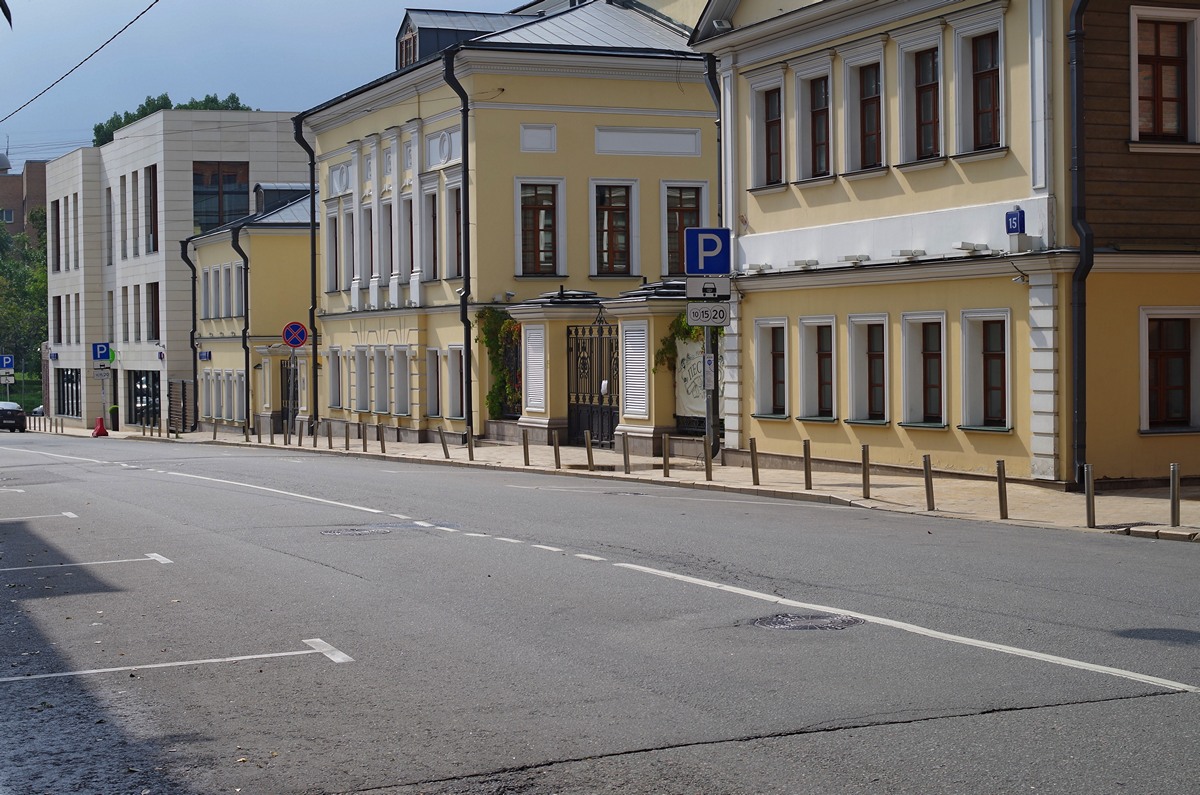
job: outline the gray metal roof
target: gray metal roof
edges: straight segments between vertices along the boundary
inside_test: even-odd
[[[687,32],[676,31],[638,11],[598,0],[594,1],[544,17],[522,17],[523,24],[472,40],[493,45],[526,45],[576,48],[581,47],[596,47],[638,50],[687,51]]]
[[[254,216],[250,219],[249,226],[262,225],[297,224],[308,225],[310,218],[309,197],[305,195],[273,211]],[[307,190],[308,186],[305,184],[301,186]],[[317,198],[319,202],[319,191]]]
[[[407,12],[409,21],[418,29],[438,29],[471,30],[488,33],[504,30],[530,18],[529,17],[509,14],[470,12],[447,10],[411,9]]]

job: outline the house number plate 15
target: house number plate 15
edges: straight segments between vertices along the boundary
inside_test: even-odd
[[[729,304],[725,302],[688,302],[686,306],[686,319],[688,324],[694,326],[709,326],[724,327],[730,324]]]

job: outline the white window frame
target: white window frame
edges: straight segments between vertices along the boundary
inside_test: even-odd
[[[1009,104],[1007,100],[1007,68],[1005,27],[1003,23],[1004,7],[995,5],[957,15],[947,16],[946,21],[952,30],[954,39],[955,107],[956,150],[958,154],[984,153],[1006,149],[1009,139]],[[998,32],[1000,123],[1000,140],[997,147],[977,150],[974,145],[974,91],[972,39],[989,33]]]
[[[219,370],[214,373],[214,399],[212,409],[212,418],[215,420],[224,419],[224,406],[225,374]]]
[[[447,396],[447,418],[460,419],[465,418],[465,396],[463,391],[465,380],[465,361],[463,345],[449,345],[446,350]]]
[[[790,179],[788,132],[790,127],[786,92],[784,88],[784,65],[780,64],[746,75],[751,104],[749,140],[752,157],[752,175],[751,188],[775,188],[787,185]],[[780,89],[781,161],[781,183],[769,185],[766,181],[766,155],[763,145],[765,134],[765,94],[772,89]]]
[[[791,380],[790,343],[787,317],[780,317],[755,318],[754,325],[755,357],[755,406],[754,415],[762,417],[790,417]],[[785,393],[783,410],[782,414],[776,414],[771,404],[773,387],[771,367],[773,350],[771,346],[771,336],[775,328],[784,328],[784,348],[783,352]]]
[[[1143,432],[1162,434],[1193,432],[1200,430],[1200,306],[1141,306],[1139,311],[1139,429]],[[1189,426],[1185,427],[1165,428],[1151,428],[1149,418],[1149,389],[1148,320],[1153,319],[1176,319],[1190,319],[1191,325],[1190,396],[1191,400]]]
[[[940,381],[941,386],[940,427],[947,427],[947,362],[948,358],[946,313],[942,311],[902,313],[902,376],[903,380],[902,399],[902,423],[916,425],[930,425],[924,421],[924,399],[923,324],[935,322],[940,324],[940,344],[941,358]]]
[[[897,44],[896,59],[899,89],[899,124],[900,164],[941,160],[946,154],[945,136],[946,120],[945,106],[946,88],[945,55],[941,25],[895,34],[891,37]],[[917,75],[916,54],[933,49],[937,51],[937,69],[938,91],[937,110],[938,116],[937,155],[918,161],[917,150],[916,121],[917,117],[916,86]]]
[[[452,279],[463,277],[463,261],[458,239],[461,229],[456,228],[458,224],[455,217],[459,215],[463,196],[462,187],[461,167],[457,166],[443,171],[445,179],[444,198],[442,202],[444,219],[439,239],[445,242],[441,248],[445,251],[445,278]],[[457,203],[459,212],[455,212]]]
[[[871,40],[838,52],[842,60],[842,105],[844,117],[842,149],[844,172],[849,173],[865,170],[873,170],[887,167],[889,162],[888,112],[889,100],[887,89],[887,73],[884,55],[884,42],[880,40]],[[880,164],[864,167],[861,162],[859,101],[860,103],[859,72],[863,66],[879,65],[880,91],[879,101],[880,111]]]
[[[227,263],[222,268],[222,278],[221,305],[222,317],[228,318],[233,316],[233,268],[232,263]]]
[[[268,357],[264,356],[261,360],[259,365],[260,393],[260,402],[263,410],[269,411],[271,407],[272,393],[271,385],[274,369],[275,361]]]
[[[213,374],[211,368],[206,368],[203,372],[203,395],[201,416],[207,418],[213,418]]]
[[[524,276],[522,265],[523,259],[521,187],[526,184],[537,185],[556,185],[555,226],[556,234],[555,251],[555,276],[567,276],[567,239],[568,233],[567,222],[566,179],[562,177],[533,177],[519,176],[514,179],[514,240],[515,252],[514,275],[520,277]],[[542,274],[529,275],[535,279]]]
[[[355,228],[355,214],[353,206],[348,205],[342,208],[341,219],[341,225],[339,229],[339,244],[342,250],[341,273],[341,278],[338,286],[340,291],[345,292],[350,290],[356,274],[356,266],[357,260]]]
[[[891,365],[888,315],[884,313],[864,313],[847,315],[849,370],[848,374],[849,400],[847,420],[851,422],[887,423],[891,421],[891,404],[890,373]],[[883,325],[884,383],[884,416],[882,420],[869,418],[868,328],[872,325]]]
[[[322,235],[325,239],[325,260],[324,264],[325,276],[325,292],[336,292],[339,288],[339,254],[338,250],[340,235],[336,233],[339,215],[336,206],[327,207],[324,218],[325,226]]]
[[[386,279],[396,274],[397,265],[394,230],[395,220],[395,202],[389,201],[380,204],[380,222],[378,226],[379,241],[378,245],[379,255],[378,272],[381,279]]]
[[[441,210],[438,191],[438,182],[436,177],[422,182],[420,196],[421,206],[419,214],[421,240],[420,263],[413,263],[419,267],[422,280],[429,281],[436,280],[439,276],[439,260],[445,248],[445,238],[435,226],[444,214]],[[430,212],[430,202],[435,203],[434,212]],[[436,241],[437,246],[431,245]]]
[[[832,180],[837,173],[837,150],[835,132],[837,125],[836,106],[834,100],[833,55],[831,51],[790,64],[794,79],[794,107],[798,110],[795,117],[796,131],[796,142],[797,178],[801,181],[813,179]],[[825,175],[814,175],[812,167],[813,142],[810,130],[811,110],[811,82],[822,77],[826,78],[829,88],[829,105],[827,113],[827,130],[829,174]]]
[[[233,272],[233,277],[234,281],[232,286],[233,300],[232,312],[234,317],[242,317],[245,312],[245,298],[243,288],[243,284],[244,264],[239,262],[234,265]]]
[[[596,214],[596,188],[607,186],[628,187],[630,192],[628,237],[629,235],[629,276],[641,276],[640,253],[641,240],[640,219],[640,188],[638,179],[606,179],[594,178],[589,181],[589,249],[590,275],[599,276],[597,250],[598,232]]]
[[[202,268],[201,273],[200,300],[200,319],[207,319],[211,317],[210,301],[211,297],[210,292],[210,268]]]
[[[399,244],[397,254],[398,259],[395,266],[399,275],[407,279],[411,276],[414,269],[418,271],[420,266],[415,256],[414,204],[412,193],[407,193],[400,196],[398,216],[397,220],[399,225],[398,236]]]
[[[357,346],[354,351],[354,365],[352,369],[354,402],[354,411],[364,413],[370,411],[370,391],[371,381],[369,352],[367,346]]]
[[[522,341],[522,390],[523,410],[542,412],[546,411],[546,329],[544,325],[521,323]]]
[[[227,420],[233,420],[236,413],[236,409],[235,405],[236,397],[234,373],[231,369],[224,372],[224,400],[223,418]]]
[[[368,203],[363,206],[361,214],[361,222],[362,230],[359,247],[360,255],[360,288],[365,289],[369,286],[369,282],[379,276],[375,254],[375,234],[374,211],[372,205]]]
[[[650,419],[650,385],[649,374],[651,367],[649,343],[649,322],[644,320],[626,321],[621,323],[621,411],[622,417],[633,419]]]
[[[1139,106],[1138,25],[1140,20],[1182,22],[1186,24],[1188,69],[1186,77],[1189,94],[1189,101],[1187,125],[1187,143],[1200,143],[1200,9],[1155,7],[1151,6],[1130,6],[1130,142],[1140,142]],[[1146,145],[1180,146],[1180,143],[1152,141]]]
[[[233,384],[234,383],[233,419],[237,422],[244,422],[246,416],[245,395],[246,374],[244,370],[238,370],[234,372]]]
[[[411,414],[410,373],[410,359],[408,346],[394,346],[392,350],[393,404],[393,413],[397,416],[407,416]]]
[[[441,351],[436,348],[427,348],[425,355],[426,364],[425,381],[425,412],[427,417],[441,417]]]
[[[388,352],[385,347],[378,347],[373,350],[374,365],[372,381],[374,402],[374,413],[381,414],[386,414],[390,412],[390,387],[391,383],[389,369]]]
[[[833,421],[839,419],[838,384],[838,340],[836,316],[832,315],[806,316],[798,318],[799,334],[799,349],[798,356],[800,375],[800,420]],[[831,383],[832,387],[831,404],[832,411],[830,417],[818,417],[820,399],[819,390],[820,386],[817,356],[818,352],[818,331],[819,327],[829,327],[831,339],[831,360],[832,364]]]
[[[341,349],[337,348],[331,348],[328,354],[329,374],[328,378],[329,392],[329,404],[331,408],[342,408],[343,396]]]
[[[1011,310],[1003,308],[961,310],[961,423],[959,427],[973,430],[1000,431],[1010,430],[1014,427],[1012,370],[1013,340]],[[1005,340],[1005,426],[984,427],[983,360],[982,321],[1000,320],[1004,322]]]

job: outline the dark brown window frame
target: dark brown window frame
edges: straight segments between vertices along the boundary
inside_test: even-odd
[[[554,183],[521,183],[521,248],[522,256],[521,275],[556,275],[558,264],[557,244],[558,240],[557,216],[558,204],[558,185]],[[549,236],[549,247],[543,247],[541,241],[547,232]],[[548,202],[528,201],[528,199],[549,198]],[[538,213],[545,219],[545,223],[536,223]],[[533,192],[527,198],[527,191]]]
[[[633,191],[631,186],[622,184],[597,184],[594,189],[595,199],[596,272],[600,275],[631,275],[632,219]],[[617,193],[623,192],[624,203],[613,203]],[[623,217],[624,227],[620,226],[618,222]],[[623,234],[623,245],[619,242]]]
[[[682,185],[668,185],[666,191],[666,227],[664,231],[667,236],[667,275],[680,275],[684,273],[685,229],[699,227],[701,206],[703,199],[703,192],[700,186]],[[694,196],[694,204],[689,205],[685,196]]]
[[[1008,427],[1007,409],[1007,388],[1006,357],[1007,353],[1006,324],[1004,320],[983,320],[980,324],[982,359],[982,396],[983,400],[982,413],[984,427]],[[1001,414],[989,414],[990,397],[997,394],[1000,396]],[[999,348],[989,347],[990,331],[999,328]],[[1000,362],[998,381],[992,378],[990,364]]]
[[[821,325],[816,327],[816,367],[817,389],[817,417],[834,417],[834,412],[833,325]]]
[[[940,81],[938,48],[934,47],[914,53],[914,88],[915,155],[917,160],[940,157]],[[929,118],[924,116],[925,98],[930,98],[928,105],[930,112]],[[929,144],[925,145],[925,131],[929,132],[928,138]],[[928,74],[928,79],[923,79],[923,74]]]
[[[810,80],[808,84],[809,98],[810,165],[811,177],[829,176],[831,172],[830,157],[830,144],[829,111],[830,91],[828,74]],[[817,87],[823,88],[822,94],[818,95]],[[817,103],[820,95],[821,104]]]
[[[943,423],[942,344],[942,323],[938,321],[929,321],[921,323],[922,395],[922,421],[926,423]],[[931,373],[936,374],[936,380],[930,377]]]
[[[976,151],[1001,147],[1000,135],[1002,106],[1000,94],[1000,64],[1002,59],[998,31],[993,31],[975,37],[971,40],[972,74],[972,113],[973,147]],[[981,59],[985,54],[983,47],[985,42],[991,44],[990,51],[995,56],[992,61],[981,64]],[[991,104],[984,104],[983,98],[986,94],[992,97]]]
[[[771,348],[770,353],[771,381],[771,414],[780,415],[784,414],[786,410],[787,379],[786,374],[786,326],[771,326],[770,331]]]
[[[868,323],[865,328],[866,345],[867,385],[867,420],[884,420],[886,416],[886,337],[883,323]]]
[[[868,63],[858,68],[859,104],[858,126],[859,130],[859,153],[860,157],[858,165],[860,169],[873,168],[882,165],[882,70],[879,63]],[[869,79],[873,75],[874,89],[869,88]],[[868,126],[873,120],[874,126],[873,130]],[[875,93],[867,94],[871,89]]]
[[[1149,318],[1147,322],[1148,402],[1148,419],[1151,428],[1190,427],[1191,423],[1191,318],[1167,318]],[[1167,342],[1166,326],[1181,323],[1183,347],[1168,347]],[[1182,393],[1183,416],[1168,416],[1169,397],[1175,393]],[[1182,380],[1177,384],[1168,382],[1172,363],[1182,363]]]
[[[763,185],[776,185],[782,182],[783,149],[782,144],[782,89],[777,87],[765,90],[762,94],[763,134]]]
[[[1186,22],[1170,20],[1138,19],[1139,112],[1138,116],[1139,138],[1147,140],[1176,141],[1186,141],[1188,136],[1188,121],[1190,110],[1188,103],[1189,89],[1188,75],[1189,69],[1188,38],[1188,26]],[[1175,56],[1161,55],[1162,31],[1169,27],[1176,28],[1182,47],[1182,54]],[[1177,68],[1179,73],[1178,97],[1167,98],[1162,93],[1164,69]],[[1141,51],[1141,30],[1142,26],[1152,26],[1154,30],[1155,53],[1145,53]],[[1169,103],[1176,103],[1176,117],[1179,123],[1179,131],[1165,130],[1165,106]],[[1141,67],[1150,67],[1154,93],[1147,97],[1141,94]],[[1141,105],[1144,101],[1152,104],[1152,125],[1146,130],[1141,123]]]

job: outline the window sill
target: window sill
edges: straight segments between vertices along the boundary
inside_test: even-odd
[[[770,413],[766,414],[756,413],[752,413],[751,417],[755,419],[766,420],[788,420],[789,418],[787,414],[776,414]]]
[[[395,413],[391,415],[399,418],[407,418],[411,417],[411,413]]]
[[[765,185],[747,189],[751,195],[758,196],[784,192],[789,187],[788,183],[779,183],[777,184]]]
[[[899,422],[899,427],[909,429],[932,430],[946,430],[949,426],[943,423],[909,422]]]
[[[847,425],[864,426],[878,426],[883,427],[888,426],[892,423],[888,420],[864,419],[846,419],[842,421]]]
[[[1200,155],[1200,143],[1190,142],[1144,141],[1129,141],[1128,146],[1131,153],[1187,154]]]
[[[595,279],[606,280],[640,278],[640,274],[626,273],[591,273],[588,278]]]
[[[1171,426],[1167,427],[1143,428],[1138,431],[1139,435],[1148,436],[1164,436],[1181,435],[1200,434],[1200,426]]]
[[[565,278],[561,275],[556,273],[547,273],[543,274],[539,273],[535,274],[520,273],[515,275],[515,278],[520,279],[558,279]]]
[[[864,169],[860,169],[844,173],[840,176],[843,180],[850,182],[880,177],[885,175],[890,171],[887,165],[881,165]]]
[[[800,416],[796,418],[797,421],[818,423],[833,424],[840,422],[837,417],[813,416]]]
[[[1009,151],[1008,147],[995,147],[957,154],[951,157],[956,162],[973,162],[994,159],[998,159],[1006,157]]]
[[[830,174],[803,179],[790,183],[794,186],[801,189],[825,186],[833,184],[837,181],[837,174]]]
[[[981,426],[959,425],[955,427],[961,431],[971,432],[1000,433],[1012,433],[1013,429],[1011,426]]]
[[[904,173],[933,169],[945,166],[948,162],[948,158],[944,156],[934,156],[928,158],[897,164],[896,169]]]

